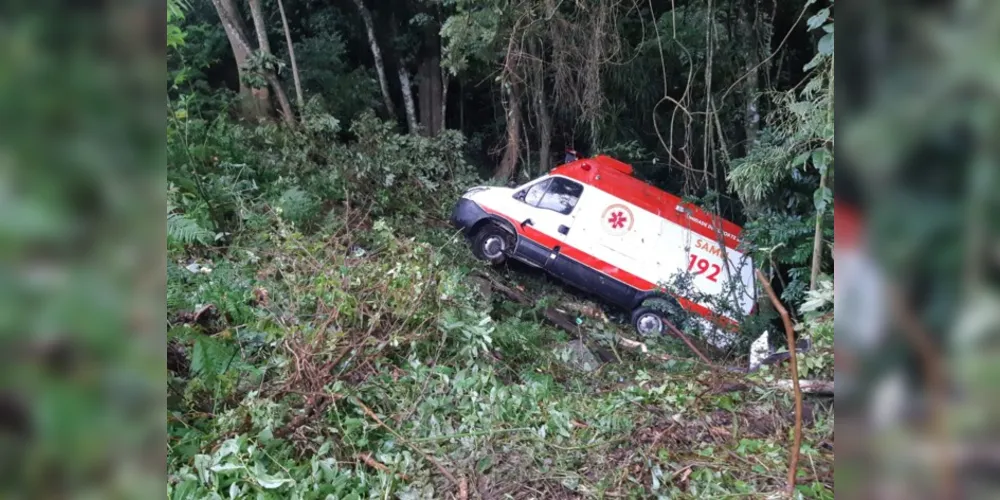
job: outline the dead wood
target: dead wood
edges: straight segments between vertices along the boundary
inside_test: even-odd
[[[377,461],[368,453],[357,453],[354,457],[363,462],[367,465],[380,471],[387,473],[387,474],[392,472],[389,467]],[[409,476],[403,473],[396,473],[402,480],[410,480]]]
[[[830,395],[834,394],[834,381],[816,380],[798,380],[798,391],[804,393],[826,395]],[[796,391],[794,380],[777,380],[770,386],[787,391]]]
[[[703,362],[714,370],[717,368],[700,350],[696,348],[689,338],[667,319],[663,318],[664,324],[670,329],[673,334],[681,339]]]
[[[794,393],[795,409],[795,423],[793,444],[790,450],[789,468],[787,477],[786,494],[791,498],[794,494],[797,465],[802,434],[802,416],[803,412],[802,401],[802,394],[798,377],[796,350],[794,335],[794,329],[789,314],[776,295],[763,273],[758,268],[756,276],[782,320],[786,334],[786,338],[790,355],[789,360],[791,371],[791,382]]]
[[[472,274],[488,281],[491,287],[515,302],[522,305],[529,306],[533,304],[533,300],[523,293],[507,286],[499,282],[495,277],[483,272],[475,271]],[[573,322],[564,314],[551,306],[543,311],[543,315],[548,321],[557,326],[579,338],[581,333],[578,325]]]

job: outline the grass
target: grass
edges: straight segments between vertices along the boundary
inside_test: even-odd
[[[614,348],[614,335],[629,334],[627,324],[584,317],[580,327],[589,346],[611,351],[613,360],[588,373],[567,364],[562,346],[570,336],[543,321],[541,307],[586,300],[541,275],[518,268],[499,270],[509,284],[539,300],[529,307],[512,304],[471,284],[467,273],[482,267],[449,228],[437,222],[420,227],[394,220],[365,221],[365,232],[346,218],[306,237],[275,215],[272,236],[248,253],[233,250],[210,258],[212,272],[197,274],[174,268],[170,273],[170,342],[176,358],[170,386],[168,494],[171,498],[243,497],[274,498],[691,498],[765,497],[782,491],[791,423],[789,395],[747,382],[742,375],[709,372],[695,362],[659,362]],[[806,498],[833,498],[833,410],[813,401],[803,446],[798,491]],[[653,340],[650,348],[687,358],[682,343]],[[195,320],[190,313],[207,303],[215,309]],[[753,376],[761,380],[773,376],[766,371]]]

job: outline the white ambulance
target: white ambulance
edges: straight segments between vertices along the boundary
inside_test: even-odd
[[[752,260],[737,249],[741,228],[635,178],[631,166],[605,155],[571,161],[517,188],[473,187],[464,194],[453,209],[452,222],[470,238],[475,256],[495,264],[510,258],[541,268],[557,278],[631,312],[632,324],[643,335],[663,333],[665,310],[698,315],[710,326],[708,340],[721,347],[727,343],[728,333],[741,316],[752,313],[756,300]],[[685,272],[690,284],[688,297],[672,292],[666,285]]]

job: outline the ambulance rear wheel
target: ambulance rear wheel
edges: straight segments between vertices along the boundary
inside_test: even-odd
[[[476,257],[495,265],[504,262],[507,257],[506,253],[509,246],[509,233],[498,227],[492,224],[487,224],[480,229],[473,238],[473,252]]]
[[[632,325],[639,334],[643,336],[654,336],[664,334],[665,326],[664,320],[661,312],[650,307],[639,307],[633,311],[631,319]]]

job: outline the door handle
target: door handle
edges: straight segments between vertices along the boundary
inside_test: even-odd
[[[568,233],[570,228],[568,226],[564,225],[560,225],[558,228],[558,232],[564,235]]]

